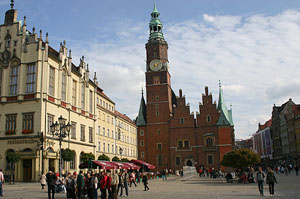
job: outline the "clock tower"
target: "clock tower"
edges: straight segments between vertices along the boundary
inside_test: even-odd
[[[172,112],[172,99],[171,78],[169,73],[168,58],[168,45],[163,36],[163,26],[160,20],[160,15],[154,3],[154,9],[151,15],[151,19],[149,25],[149,30],[150,32],[148,41],[146,45],[146,55],[147,59],[146,74],[146,99],[147,103],[146,110],[147,125],[146,134],[147,137],[145,155],[145,160],[155,165],[160,169],[169,165],[169,151],[170,147],[169,138],[169,126],[170,116]]]

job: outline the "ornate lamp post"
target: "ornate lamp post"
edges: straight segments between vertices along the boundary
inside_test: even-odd
[[[62,162],[62,153],[61,148],[62,144],[62,140],[68,136],[71,128],[71,123],[70,125],[69,121],[67,125],[65,125],[65,120],[61,115],[58,119],[58,123],[56,120],[56,123],[52,123],[52,126],[51,124],[50,128],[53,138],[54,136],[58,137],[59,143],[59,154],[60,152],[59,161],[59,175],[61,178]]]
[[[120,146],[119,151],[121,158],[122,161],[122,157],[123,147],[122,149]]]

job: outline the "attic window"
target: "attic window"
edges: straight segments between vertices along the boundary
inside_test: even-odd
[[[207,122],[211,122],[211,116],[209,114],[207,117]]]
[[[184,124],[184,118],[180,118],[180,124]]]

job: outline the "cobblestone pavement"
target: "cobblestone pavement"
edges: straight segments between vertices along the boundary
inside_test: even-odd
[[[295,176],[294,172],[290,176],[280,175],[276,175],[277,179],[279,183],[275,185],[275,197],[269,196],[267,184],[264,188],[265,196],[261,197],[258,192],[257,184],[227,184],[223,179],[212,179],[195,177],[186,181],[181,181],[181,178],[177,177],[171,177],[166,181],[162,181],[161,179],[149,180],[149,184],[150,190],[146,192],[143,189],[143,185],[139,183],[137,187],[131,187],[129,193],[129,198],[136,199],[195,199],[208,198],[212,199],[216,198],[229,199],[237,199],[242,198],[242,199],[271,198],[295,199],[300,198],[300,190],[299,186],[300,182],[300,176]],[[46,190],[42,190],[40,185],[37,183],[17,183],[13,185],[4,184],[4,198],[13,199],[47,199],[47,194]],[[56,194],[55,198],[59,199],[66,198],[64,194]]]

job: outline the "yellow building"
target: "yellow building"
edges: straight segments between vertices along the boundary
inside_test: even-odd
[[[63,172],[78,170],[81,153],[93,153],[97,159],[99,155],[104,153],[111,158],[115,156],[121,158],[136,159],[137,154],[136,133],[136,126],[127,116],[115,111],[115,104],[103,91],[98,85],[96,73],[92,81],[89,77],[89,68],[82,56],[79,66],[75,66],[72,62],[71,50],[67,49],[65,41],[60,44],[59,52],[49,46],[48,33],[43,41],[41,30],[37,35],[34,29],[30,32],[26,27],[26,18],[22,21],[17,21],[17,11],[13,7],[5,13],[5,22],[0,27],[0,153],[0,166],[8,176],[14,168],[16,181],[39,181],[39,175],[50,170],[58,173],[59,157],[59,143],[57,137],[53,137],[50,131],[51,124],[61,116],[72,125],[69,135],[62,141],[62,149],[69,148],[75,152],[74,160],[68,163],[63,162]],[[13,169],[6,159],[8,151],[16,151],[22,157]],[[44,137],[43,143],[40,141],[41,133]],[[40,149],[43,144],[43,150]]]

